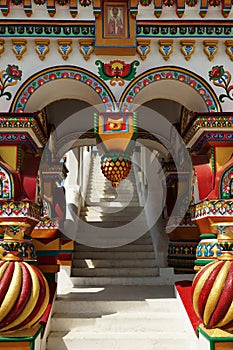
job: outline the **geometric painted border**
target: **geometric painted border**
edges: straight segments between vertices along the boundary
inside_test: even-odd
[[[15,95],[14,99],[10,108],[10,112],[23,112],[28,101],[32,94],[43,85],[56,79],[71,79],[79,81],[91,87],[99,96],[105,107],[106,111],[115,111],[115,100],[114,96],[109,88],[101,79],[91,72],[85,69],[79,67],[71,66],[57,66],[55,67],[47,68],[33,75],[25,81]]]
[[[120,110],[124,112],[130,111],[135,97],[142,89],[152,83],[155,83],[162,80],[175,80],[183,83],[191,87],[199,93],[204,102],[208,109],[208,112],[221,112],[221,106],[217,97],[213,89],[204,79],[190,71],[179,67],[169,66],[163,66],[165,67],[154,68],[149,70],[145,72],[140,75],[135,79],[127,86],[120,99]]]

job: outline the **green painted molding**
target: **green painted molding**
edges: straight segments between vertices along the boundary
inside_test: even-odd
[[[160,21],[156,20],[150,21],[144,21],[142,20],[136,21],[136,37],[139,38],[201,38],[225,38],[223,39],[232,38],[233,34],[233,25],[232,21],[219,21],[215,20],[211,21],[197,21],[193,20],[187,21],[178,20],[174,21]],[[62,21],[20,20],[11,21],[2,19],[0,26],[0,38],[28,37],[37,38],[49,37],[62,38],[66,37],[75,38],[95,38],[95,21],[92,20],[88,21],[77,20],[73,21],[60,20]]]

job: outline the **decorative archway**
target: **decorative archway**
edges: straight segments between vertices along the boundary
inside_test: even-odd
[[[92,89],[91,91],[97,96],[97,100],[99,104],[103,104],[106,111],[113,111],[115,108],[115,100],[114,96],[111,91],[108,87],[101,79],[91,72],[83,68],[72,66],[58,66],[54,67],[50,67],[38,72],[27,79],[17,92],[12,103],[10,108],[10,112],[21,112],[25,111],[26,106],[31,98],[41,89],[46,85],[55,82],[72,80],[73,83],[78,82],[84,84]],[[64,93],[66,89],[63,89],[63,93]]]
[[[145,72],[140,75],[129,84],[123,93],[120,99],[120,111],[130,111],[132,108],[132,104],[136,104],[136,96],[145,88],[149,85],[161,82],[171,81],[186,85],[186,89],[188,87],[195,90],[195,94],[202,100],[202,104],[207,107],[206,108],[208,112],[217,112],[221,111],[221,106],[218,100],[217,96],[214,91],[211,87],[203,78],[196,74],[188,70],[179,67],[169,66],[162,66],[164,67],[154,68],[149,70]],[[169,99],[169,95],[165,97]]]

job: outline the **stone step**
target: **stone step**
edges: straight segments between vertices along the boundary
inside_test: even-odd
[[[118,267],[156,267],[156,263],[155,259],[128,259],[122,260],[114,259],[116,260],[110,259],[74,259],[73,262],[73,267],[84,267],[93,266],[97,268],[99,267],[104,268],[102,267],[107,267],[111,268]]]
[[[169,327],[169,331],[178,332],[182,329],[182,324],[183,320],[174,312],[165,313],[163,312],[157,313],[153,312],[141,313],[136,312],[132,313],[119,313],[105,314],[105,315],[93,313],[94,314],[79,314],[74,313],[70,314],[64,313],[54,313],[51,326],[52,331],[86,331],[91,330],[94,332],[124,332],[126,328],[128,332],[134,331],[143,332],[152,331],[156,332]]]
[[[87,191],[91,191],[99,193],[104,191],[105,193],[119,195],[119,194],[130,193],[137,193],[136,190],[136,182],[129,181],[125,182],[121,181],[118,186],[117,188],[113,188],[111,184],[108,180],[101,179],[101,178],[96,177],[94,178],[89,178],[90,183],[88,186]]]
[[[117,196],[120,194],[124,194],[129,193],[133,194],[134,193],[136,194],[135,190],[136,184],[130,181],[125,182],[120,182],[120,183],[117,188],[113,188],[110,182],[106,183],[100,179],[96,178],[90,179],[92,178],[89,178],[90,184],[87,189],[87,191],[92,192],[92,191],[98,193],[104,193],[113,195]]]
[[[100,206],[100,203],[102,207],[125,208],[126,206],[127,205],[124,204],[129,204],[127,203],[129,202],[123,203],[125,202],[120,203],[122,202],[109,201],[105,201],[99,198],[94,198],[94,200],[88,201],[88,199],[85,200],[86,204],[90,205],[94,207],[96,206]],[[136,201],[131,201],[130,203],[130,207],[134,207],[138,208],[139,206],[138,202]]]
[[[85,201],[88,203],[92,204],[92,202],[100,202],[101,206],[104,202],[120,203],[124,204],[124,208],[125,207],[131,206],[131,203],[137,203],[138,208],[139,206],[139,202],[137,197],[133,196],[126,196],[114,197],[102,194],[87,194],[85,198]]]
[[[126,223],[130,222],[135,219],[138,215],[132,216],[134,215],[128,216],[130,217],[116,215],[113,214],[111,218],[109,215],[101,216],[103,215],[97,215],[91,214],[83,215],[83,214],[79,216],[83,221],[90,222],[111,222],[115,224],[116,223],[122,222]]]
[[[80,211],[80,215],[84,214],[91,213],[95,214],[96,213],[104,215],[111,215],[115,213],[120,214],[123,216],[127,216],[129,215],[136,214],[138,215],[143,209],[143,207],[139,207],[137,208],[128,206],[121,210],[119,210],[119,207],[104,208],[104,211],[102,206],[85,206],[87,207],[82,207],[82,209]]]
[[[127,242],[123,244],[115,245],[116,248],[125,246],[125,245],[129,246],[130,245],[136,246],[137,245],[143,245],[152,246],[151,238],[143,238],[143,235],[142,237],[137,239],[138,240],[132,240]],[[105,248],[105,246],[98,248],[98,246],[94,246],[94,248],[99,249],[103,249],[107,252],[112,248]],[[76,243],[75,248],[76,251],[80,251],[79,246],[82,244]],[[92,250],[92,247],[90,247],[91,249],[89,250]]]
[[[142,285],[146,286],[151,285],[157,285],[159,282],[156,277],[71,277],[71,280],[74,286],[99,286],[120,285],[129,285],[127,286],[136,285]]]
[[[89,220],[82,220],[84,221],[90,225],[97,227],[99,227],[106,228],[104,227],[110,228],[114,228],[123,226],[128,225],[128,224],[132,226],[128,228],[133,230],[137,229],[139,233],[140,232],[145,233],[148,229],[147,223],[145,222],[137,222],[136,227],[134,225],[134,221],[129,222],[127,221],[122,220],[120,221],[111,221],[109,218],[109,221],[105,220],[106,221],[92,221],[91,219]],[[88,225],[85,225],[84,229],[82,226],[82,221],[80,221],[79,224],[79,230],[80,232],[84,230],[85,232],[87,228],[88,230]]]
[[[151,237],[150,236],[146,237],[145,236],[145,235],[140,236],[142,237],[135,239],[137,240],[130,241],[130,243],[126,243],[127,246],[132,245],[152,245]],[[75,248],[78,252],[79,250],[79,243],[78,243],[75,246]],[[121,246],[123,246],[122,244]]]
[[[141,289],[145,290],[145,287],[141,286],[136,286],[132,288],[135,289],[135,295],[130,296],[132,287],[124,286],[123,290],[124,294],[122,296],[121,287],[119,286],[109,287],[115,290],[111,298],[105,297],[105,300],[98,300],[105,291],[106,288],[87,288],[89,289],[80,288],[78,295],[74,292],[63,296],[58,296],[55,302],[54,309],[54,313],[68,313],[91,314],[95,313],[100,315],[119,312],[130,313],[134,314],[135,311],[145,313],[152,311],[156,313],[165,312],[174,312],[179,314],[179,308],[177,304],[177,300],[174,298],[166,298],[166,291],[163,291],[165,286],[156,286],[156,289],[161,291],[161,293],[165,294],[164,298],[152,299],[153,296],[149,295],[143,296],[143,293],[139,293]],[[89,297],[89,299],[82,300],[82,298],[86,298],[85,291]]]
[[[98,182],[97,181],[93,187],[88,187],[86,194],[87,195],[105,196],[113,198],[126,197],[124,198],[133,197],[134,197],[138,199],[137,191],[136,193],[135,187],[132,187],[132,189],[127,187],[126,186],[121,188],[115,192],[114,190],[114,192],[110,189],[105,187],[105,185]]]
[[[91,200],[98,201],[96,200],[106,201],[121,202],[126,203],[137,202],[139,207],[139,201],[137,197],[133,195],[121,195],[117,196],[109,195],[102,193],[87,193],[86,196],[86,200]]]
[[[104,203],[106,202],[119,203],[119,202],[124,204],[124,207],[130,207],[131,205],[131,203],[137,203],[138,205],[138,207],[140,207],[138,198],[134,196],[128,195],[130,196],[121,196],[117,197],[103,194],[99,194],[94,193],[90,194],[87,194],[85,198],[86,202],[90,203],[93,202],[99,202],[101,203],[97,204],[102,206],[102,202]],[[116,206],[118,207],[117,203]]]
[[[164,332],[136,332],[138,331],[130,332],[105,332],[101,333],[73,331],[71,332],[52,332],[49,337],[47,345],[47,350],[100,350],[156,350],[154,349],[163,350],[190,350],[190,341],[185,333],[181,331],[178,333],[171,332],[166,329]]]
[[[116,195],[120,193],[136,193],[135,189],[136,187],[136,182],[130,181],[131,182],[128,181],[124,183],[123,181],[119,183],[118,187],[116,189],[112,187],[111,183],[107,180],[106,181],[103,179],[96,177],[94,178],[89,178],[90,184],[87,189],[87,191],[93,191],[98,193],[102,191],[106,192],[104,193],[114,194]]]
[[[77,245],[77,250],[80,252],[91,251],[108,252],[106,251],[117,252],[128,252],[132,251],[145,252],[154,252],[153,247],[152,245],[146,244],[147,245],[141,244],[133,244],[133,243],[128,245],[112,248],[107,249],[109,248],[104,249],[98,248],[91,248],[87,246],[83,245]]]
[[[87,251],[82,252],[75,252],[74,255],[74,259],[116,259],[120,260],[125,259],[155,259],[155,255],[154,252],[131,252],[101,251]]]
[[[158,268],[150,267],[146,268],[140,267],[141,268],[129,267],[125,267],[121,268],[72,268],[72,276],[75,277],[75,276],[80,277],[110,277],[108,278],[116,277],[120,278],[121,277],[125,277],[129,278],[134,277],[153,277],[158,276]]]

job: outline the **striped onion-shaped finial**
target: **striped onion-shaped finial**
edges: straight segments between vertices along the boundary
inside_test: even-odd
[[[230,330],[233,329],[233,260],[220,260],[216,262],[209,263],[198,272],[194,279],[192,287],[192,296],[193,306],[196,313],[202,320],[205,327],[208,328],[222,328],[226,330]]]
[[[7,331],[20,330],[34,326],[39,322],[47,307],[49,300],[49,289],[47,281],[39,269],[34,266],[22,261],[21,262],[15,261],[9,261],[3,262],[0,262],[0,332]]]

